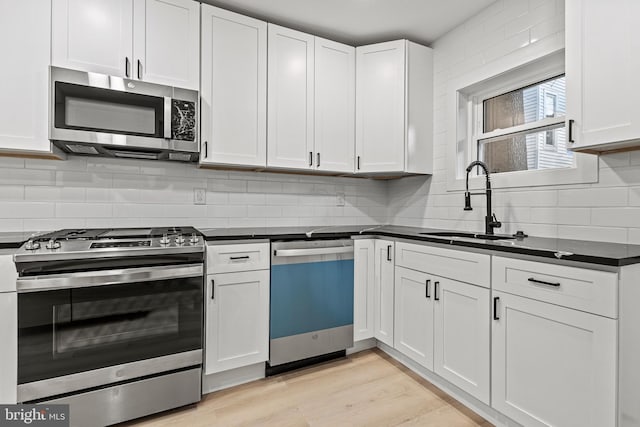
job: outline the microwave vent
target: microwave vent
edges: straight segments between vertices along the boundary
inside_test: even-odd
[[[75,144],[65,144],[66,148],[73,153],[80,154],[84,154],[97,155],[100,153],[99,152],[95,147],[87,145]]]
[[[139,152],[133,151],[126,151],[112,150],[111,152],[114,157],[122,158],[143,159],[156,160],[160,157],[158,153]]]
[[[169,155],[169,160],[183,161],[187,162],[191,160],[191,155],[190,153],[170,152]]]

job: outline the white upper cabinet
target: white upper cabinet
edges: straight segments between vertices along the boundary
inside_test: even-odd
[[[56,66],[84,71],[101,73],[116,76],[133,78],[133,0],[52,0],[52,49],[51,64]]]
[[[313,142],[314,134],[314,36],[275,25],[269,23],[268,30],[269,53],[268,58],[268,126],[267,149],[267,165],[271,167],[298,169],[311,169],[314,164]]]
[[[433,87],[433,66],[432,49],[404,40],[399,40],[356,48],[356,173],[431,173],[433,166]]]
[[[52,0],[52,54],[51,63],[56,66],[141,80],[198,90],[199,86],[199,3],[188,0]]]
[[[51,4],[49,0],[5,0],[2,4],[2,13],[0,13],[0,50],[3,56],[3,65],[0,69],[0,92],[2,96],[2,103],[0,107],[0,151],[15,152],[48,156],[54,156],[48,138],[48,88],[49,84],[48,69],[50,58],[51,24],[50,25]]]
[[[267,47],[267,23],[208,5],[202,5],[202,60],[201,65],[202,83],[201,90],[202,144],[200,164],[240,165],[262,167],[266,167]]]
[[[355,48],[353,47],[316,37],[315,42],[315,119],[314,123],[315,131],[314,145],[315,151],[315,161],[314,165],[317,170],[335,172],[354,172],[355,134]]]
[[[640,108],[636,102],[640,97],[640,30],[637,19],[640,14],[640,2],[631,0],[596,1],[566,0],[566,58],[567,126],[571,126],[569,139],[573,141],[572,149],[577,151],[598,152],[634,147],[640,149]]]
[[[151,82],[195,90],[199,90],[200,20],[200,4],[192,0],[134,0],[134,20],[133,25],[134,39],[134,78]]]

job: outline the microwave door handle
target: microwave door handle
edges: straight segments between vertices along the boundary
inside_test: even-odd
[[[169,97],[164,97],[164,138],[171,139],[171,135],[172,103],[172,99]]]

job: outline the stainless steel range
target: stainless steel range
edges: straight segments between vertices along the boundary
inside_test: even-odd
[[[86,426],[112,424],[199,401],[201,397],[201,376],[203,321],[203,270],[204,242],[197,230],[189,227],[172,228],[63,230],[38,237],[24,244],[14,258],[18,272],[18,401],[24,403],[70,403],[71,425]]]

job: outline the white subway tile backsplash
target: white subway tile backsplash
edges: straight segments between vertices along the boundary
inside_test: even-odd
[[[0,185],[0,201],[17,201],[24,200],[25,189],[24,186],[10,186]]]
[[[0,218],[12,218],[16,219],[35,218],[51,218],[55,216],[55,203],[33,202],[17,202],[11,201],[9,202],[2,202],[2,209],[0,209]]]
[[[56,218],[79,218],[112,217],[112,205],[110,204],[92,203],[94,204],[86,203],[57,203],[55,206],[55,214]]]
[[[631,228],[640,226],[640,208],[630,207],[618,207],[614,208],[592,208],[592,225],[611,227],[626,227]]]

